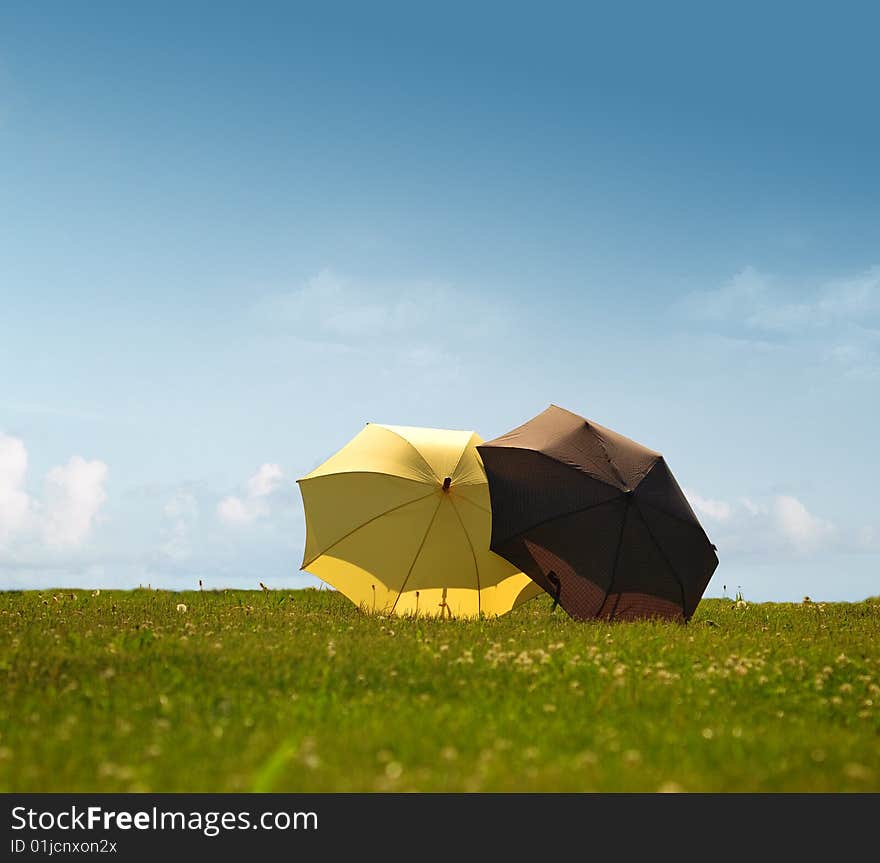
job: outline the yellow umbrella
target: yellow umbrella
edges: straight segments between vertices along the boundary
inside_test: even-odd
[[[475,432],[368,424],[352,441],[299,482],[305,511],[307,535],[302,567],[339,590],[365,611],[458,616],[499,615],[541,592],[541,588],[501,557],[490,551],[491,512],[487,481],[480,456],[474,447],[483,441]]]

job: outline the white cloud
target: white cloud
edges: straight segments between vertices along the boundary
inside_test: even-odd
[[[681,303],[682,310],[694,320],[706,323],[725,335],[737,334],[753,341],[772,339],[810,346],[847,375],[862,378],[874,378],[880,375],[880,264],[858,274],[814,284],[796,284],[747,266],[719,288],[690,294]]]
[[[185,561],[191,556],[191,537],[192,529],[199,517],[199,509],[198,504],[194,496],[187,492],[179,492],[166,503],[163,509],[166,520],[166,524],[162,532],[163,537],[160,549],[162,555],[172,561]]]
[[[295,291],[264,300],[260,305],[260,310],[270,316],[272,320],[299,325],[311,332],[345,341],[353,337],[385,335],[409,330],[420,317],[419,308],[413,301],[403,297],[380,298],[374,291],[359,290],[349,282],[324,269]]]
[[[104,487],[108,471],[106,464],[98,460],[88,461],[79,456],[73,456],[65,465],[52,468],[45,478],[45,498],[42,504],[30,496],[25,489],[28,461],[26,446],[20,439],[0,434],[0,544],[10,547],[14,542],[40,538],[47,547],[57,549],[79,548],[88,537],[106,499]]]
[[[228,524],[244,524],[252,522],[269,512],[269,504],[267,500],[277,489],[283,477],[283,472],[277,464],[266,463],[262,465],[246,484],[246,492],[244,496],[227,496],[217,504],[217,514],[220,520]]]
[[[24,491],[23,486],[27,470],[27,454],[24,444],[20,439],[0,434],[0,544],[4,544],[15,535],[24,530],[32,514],[33,504],[28,494]]]
[[[709,321],[739,323],[749,329],[795,334],[840,323],[863,323],[865,319],[880,315],[880,266],[875,266],[856,276],[831,280],[817,286],[784,284],[780,279],[749,266],[738,273],[720,288],[693,293],[685,299],[685,305],[693,317]]]
[[[810,513],[802,502],[792,496],[780,495],[775,498],[773,513],[782,535],[798,552],[809,552],[814,550],[834,534],[834,528],[831,523],[818,518]]]
[[[870,268],[858,276],[833,280],[826,284],[817,305],[820,315],[826,319],[840,318],[862,320],[880,315],[880,265]]]
[[[874,332],[864,331],[857,334],[855,340],[848,344],[837,344],[827,352],[828,359],[836,366],[842,369],[847,377],[863,380],[876,380],[880,375],[880,330]]]
[[[746,510],[750,515],[755,516],[766,512],[766,505],[754,501],[746,497],[740,497],[739,502]]]
[[[267,463],[262,465],[254,476],[249,479],[247,486],[249,497],[254,498],[264,497],[274,492],[277,488],[283,476],[280,466],[276,464]]]
[[[88,461],[79,456],[72,456],[66,465],[53,468],[48,474],[46,482],[46,503],[43,527],[45,540],[51,547],[79,547],[89,534],[100,509],[106,499],[104,487],[108,471],[106,464],[98,460]]]
[[[392,356],[396,362],[420,367],[450,363],[451,357],[475,345],[484,346],[489,334],[504,328],[508,313],[494,304],[486,303],[476,291],[467,292],[444,284],[420,282],[390,285],[368,285],[343,278],[329,270],[323,270],[296,290],[263,298],[254,309],[257,320],[271,328],[280,328],[288,339],[292,330],[299,340],[315,342],[347,351],[369,351],[371,355]]]
[[[273,293],[264,293],[254,304],[249,313],[249,338],[253,351],[263,357],[265,364],[287,367],[310,383],[313,399],[320,399],[325,388],[339,388],[341,378],[356,391],[350,401],[363,401],[365,413],[371,413],[384,404],[399,410],[399,399],[390,394],[410,387],[418,400],[428,404],[430,390],[438,394],[472,384],[473,369],[477,364],[486,374],[490,365],[510,376],[518,342],[511,323],[525,314],[516,298],[508,297],[505,303],[495,303],[485,290],[422,279],[382,281],[347,278],[325,269],[308,280]],[[369,409],[364,401],[367,391],[374,393]]]
[[[187,492],[179,492],[165,504],[163,510],[165,515],[172,519],[181,518],[188,520],[193,520],[198,517],[198,505],[194,496]]]
[[[803,502],[791,495],[779,495],[761,500],[742,497],[732,502],[705,498],[690,490],[685,490],[686,495],[700,518],[705,521],[712,540],[722,553],[754,555],[765,558],[774,558],[815,553],[828,548],[839,533],[833,524],[811,513]]]
[[[770,288],[768,277],[750,266],[735,275],[720,288],[692,293],[684,299],[684,304],[693,317],[703,320],[720,322],[732,319],[749,319],[755,311],[766,304]]]
[[[730,504],[724,501],[705,498],[689,490],[684,489],[685,495],[699,516],[716,521],[725,521],[729,519],[732,511]]]
[[[880,526],[866,525],[859,530],[857,540],[857,545],[861,550],[870,551],[880,550]]]
[[[233,496],[229,496],[220,501],[217,508],[218,515],[223,522],[230,523],[245,523],[253,520],[258,513],[254,509],[249,509],[245,502],[240,498]]]

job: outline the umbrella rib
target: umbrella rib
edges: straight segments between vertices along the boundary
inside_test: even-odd
[[[405,588],[409,578],[417,562],[440,507],[444,499],[444,495],[441,495],[439,501],[426,530],[404,580],[400,588],[396,599],[390,611],[393,615],[397,604]]]
[[[683,616],[687,621],[686,602],[686,598],[684,584],[676,570],[672,565],[661,545],[655,536],[647,520],[644,516],[638,501],[634,501],[635,505],[652,541],[678,584],[681,593],[682,611]]]
[[[422,501],[436,493],[433,490],[426,495],[404,503],[382,512],[362,523],[358,525],[350,531],[337,539],[301,565],[300,570],[304,569],[335,546],[362,528],[392,512],[394,512],[412,504]]]
[[[633,489],[639,484],[663,456],[656,453],[654,459],[646,470],[636,475],[637,479],[631,485],[624,477],[622,472],[617,465],[612,459],[602,438],[601,434],[597,431],[594,423],[589,420],[585,420],[586,427],[590,430],[599,444],[606,459],[621,482],[625,487]]]
[[[522,530],[507,537],[505,537],[505,541],[520,537],[527,532],[556,520],[568,517],[572,515],[579,514],[603,506],[616,502],[622,499],[624,495],[619,495],[609,499],[567,512],[552,516],[539,522],[528,526]]]
[[[605,458],[620,482],[624,487],[628,488],[629,486],[618,466],[613,462],[603,441],[601,436],[589,421],[585,420],[586,427],[589,429],[593,436],[597,441]]]
[[[434,470],[428,462],[424,455],[420,452],[414,444],[403,435],[387,426],[379,425],[379,427],[393,434],[405,442],[416,454],[428,470],[428,473],[439,482],[442,482]]]
[[[478,615],[481,613],[481,587],[478,563],[472,541],[466,527],[459,513],[452,497],[450,497],[450,502],[465,535],[473,558],[475,570],[477,585]]]
[[[391,477],[408,482],[412,482],[421,485],[427,484],[423,480],[391,473],[385,470],[364,470],[341,470],[315,476],[307,476],[296,480],[297,484],[339,476],[362,475],[370,475],[386,477]]]
[[[627,520],[629,516],[630,506],[626,506],[624,512],[612,567],[611,577],[602,602],[597,611],[595,617],[599,617],[608,599],[615,580]]]
[[[663,514],[699,532],[707,541],[711,543],[703,527],[698,521],[695,523],[673,513],[662,507],[656,506],[652,503],[644,502],[644,506]]]
[[[526,447],[496,447],[499,449],[505,449],[534,454],[542,457],[562,467],[577,472],[581,477],[585,476],[595,481],[609,486],[613,488],[614,486],[603,478],[595,476],[582,469],[576,465],[568,463],[537,449]]]
[[[459,494],[458,499],[464,501],[477,508],[483,512],[491,514],[491,509],[482,506],[470,500],[466,497],[464,497]]]
[[[465,444],[453,469],[448,476],[454,477],[463,459],[464,455],[467,450],[469,445],[475,434],[476,433],[472,433]]]

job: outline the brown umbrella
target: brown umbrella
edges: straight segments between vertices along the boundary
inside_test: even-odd
[[[655,617],[689,620],[719,562],[714,548],[661,455],[613,431],[554,405],[532,420],[498,438],[478,446],[488,477],[492,509],[491,549],[531,576],[574,618],[633,619]]]

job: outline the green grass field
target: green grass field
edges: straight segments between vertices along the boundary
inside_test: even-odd
[[[575,623],[541,598],[501,619],[474,622],[377,618],[360,613],[332,591],[214,592],[92,592],[67,590],[0,594],[0,791],[45,791],[876,791],[880,790],[880,599],[851,604],[767,604],[736,607],[732,601],[705,600],[690,625]]]

